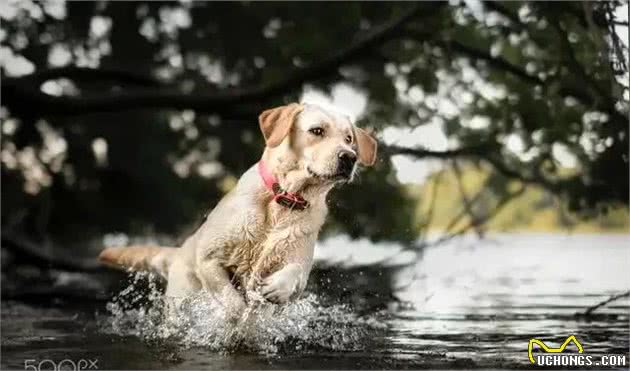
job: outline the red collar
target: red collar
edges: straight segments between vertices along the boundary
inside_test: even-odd
[[[264,183],[266,188],[272,191],[274,195],[273,199],[279,204],[290,209],[301,210],[308,208],[309,204],[303,197],[296,193],[290,193],[282,189],[277,179],[266,166],[262,160],[260,160],[257,167],[260,175]]]

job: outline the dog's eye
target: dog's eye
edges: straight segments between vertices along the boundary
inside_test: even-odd
[[[352,144],[352,137],[351,135],[347,135],[345,139],[346,143],[351,144]]]
[[[325,131],[321,128],[312,128],[308,130],[310,133],[316,136],[323,136],[324,132]]]

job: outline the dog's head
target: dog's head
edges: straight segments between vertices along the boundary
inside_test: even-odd
[[[306,170],[313,179],[323,182],[351,181],[354,175],[357,162],[369,167],[375,163],[377,150],[377,142],[365,131],[353,125],[348,117],[311,104],[300,104],[294,103],[288,105],[266,110],[259,117],[260,127],[266,142],[267,150],[274,153],[274,157],[281,159],[281,162],[294,168]]]

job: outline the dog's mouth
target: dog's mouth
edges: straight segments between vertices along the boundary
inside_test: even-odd
[[[321,174],[314,171],[309,167],[307,167],[307,172],[308,170],[309,175],[315,178],[326,181],[331,181],[335,182],[348,181],[352,178],[352,173],[339,172],[332,174]]]

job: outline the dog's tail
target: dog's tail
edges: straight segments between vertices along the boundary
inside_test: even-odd
[[[123,270],[142,271],[156,272],[166,278],[168,274],[168,270],[174,259],[178,249],[173,247],[168,247],[144,245],[136,245],[138,246],[118,247],[110,247],[103,250],[98,257],[99,261],[105,265],[114,268]]]

